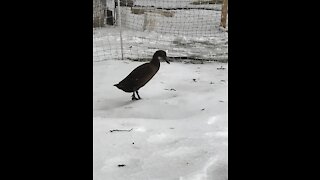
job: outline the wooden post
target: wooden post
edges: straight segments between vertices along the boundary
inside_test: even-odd
[[[220,26],[224,27],[225,28],[226,28],[227,16],[228,12],[227,14],[228,10],[228,0],[223,0],[223,2],[221,14],[221,21]]]

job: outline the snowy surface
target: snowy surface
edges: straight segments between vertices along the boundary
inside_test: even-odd
[[[220,33],[209,37],[199,36],[187,36],[167,34],[162,34],[155,32],[143,32],[127,29],[123,31],[123,41],[124,57],[133,59],[146,58],[152,56],[155,51],[159,49],[168,50],[170,52],[169,56],[174,57],[191,57],[199,59],[216,60],[228,60],[228,37],[227,33]],[[94,35],[93,50],[93,61],[100,61],[121,59],[121,49],[119,31],[118,27],[107,27],[96,31]]]
[[[94,62],[94,85],[94,176],[94,180],[228,180],[228,114],[228,64],[214,62],[202,64],[186,64],[175,62],[170,64],[162,63],[160,69],[150,82],[145,85],[139,92],[142,99],[138,101],[131,101],[131,94],[121,91],[112,85],[121,80],[142,62],[113,60]],[[116,129],[132,131],[109,132]],[[117,167],[122,164],[126,166]],[[221,66],[226,69],[219,69]]]

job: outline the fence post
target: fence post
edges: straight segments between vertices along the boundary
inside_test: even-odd
[[[226,27],[227,16],[228,8],[228,0],[223,0],[223,3],[221,13],[221,21],[220,26],[224,27],[225,29]]]
[[[122,30],[121,16],[120,7],[121,7],[120,4],[120,0],[117,0],[118,18],[117,16],[118,20],[117,23],[118,23],[120,30],[120,36],[121,52],[121,57],[122,61],[124,59],[123,46]]]

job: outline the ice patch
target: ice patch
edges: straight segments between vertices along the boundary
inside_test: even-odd
[[[143,127],[139,127],[137,128],[133,131],[142,132],[146,132],[146,129]]]
[[[211,166],[215,164],[215,163],[218,159],[214,157],[211,157],[207,162],[203,168],[199,171],[189,176],[185,177],[180,177],[179,180],[208,180],[208,170]]]
[[[180,147],[176,149],[172,151],[173,150],[169,150],[169,152],[164,153],[163,156],[170,157],[183,156],[197,152],[196,151],[196,149],[195,148],[187,147]]]
[[[228,131],[220,131],[218,132],[214,135],[224,137],[228,137]]]
[[[127,162],[127,157],[123,156],[117,156],[119,157],[110,158],[112,159],[108,159],[103,163],[105,164],[101,169],[101,171],[106,172],[108,172],[112,170],[113,169],[115,169],[118,164],[126,164]]]
[[[205,133],[205,136],[212,137],[216,136],[215,135],[215,133],[213,132],[209,132]]]
[[[160,133],[162,134],[153,135],[148,138],[147,141],[152,143],[156,143],[164,141],[166,138],[167,140],[168,135],[164,133]]]
[[[228,132],[226,131],[220,131],[216,132],[208,132],[204,134],[205,136],[210,137],[228,137]]]
[[[214,124],[217,120],[217,116],[214,116],[210,117],[210,118],[207,122],[209,125]]]

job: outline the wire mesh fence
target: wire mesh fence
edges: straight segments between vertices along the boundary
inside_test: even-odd
[[[160,49],[168,51],[168,56],[176,60],[191,60],[210,61],[214,60],[221,61],[227,61],[228,57],[228,22],[225,28],[221,27],[221,20],[222,0],[120,0],[94,0],[93,15],[93,61],[101,61],[113,59],[119,59],[144,60],[151,57],[154,52]]]

